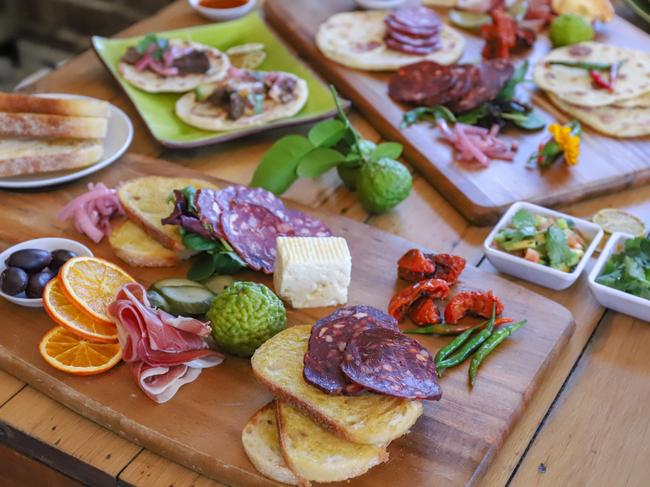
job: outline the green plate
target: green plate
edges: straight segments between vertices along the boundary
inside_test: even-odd
[[[258,69],[269,71],[283,71],[290,72],[306,80],[309,88],[309,98],[303,109],[293,117],[277,120],[264,125],[238,130],[214,132],[195,128],[178,119],[174,110],[176,100],[183,94],[156,94],[144,92],[123,80],[117,69],[120,58],[127,48],[135,44],[141,37],[112,39],[96,36],[92,37],[92,45],[101,60],[116,79],[127,94],[154,137],[163,145],[174,148],[191,148],[233,139],[272,128],[289,126],[322,119],[335,114],[335,106],[331,95],[326,85],[306,66],[294,56],[267,26],[258,13],[254,12],[240,19],[228,22],[194,27],[157,33],[161,37],[189,40],[215,47],[225,52],[229,48],[236,45],[255,42],[264,44],[267,57]]]
[[[650,23],[650,2],[647,0],[626,0],[626,3],[642,18],[646,21]]]

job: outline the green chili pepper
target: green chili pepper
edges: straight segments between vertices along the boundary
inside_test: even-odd
[[[445,359],[459,348],[472,334],[475,330],[483,326],[483,323],[474,327],[468,329],[464,332],[458,336],[447,345],[439,350],[435,357],[434,361],[438,370],[438,364]]]
[[[479,367],[488,355],[512,334],[526,324],[526,319],[518,322],[501,328],[495,331],[481,346],[472,357],[469,369],[469,383],[472,387],[476,378]]]
[[[441,361],[437,365],[437,372],[438,376],[442,375],[446,369],[454,367],[462,363],[471,355],[473,351],[480,347],[490,336],[494,330],[494,326],[496,309],[496,304],[495,302],[491,317],[486,328],[480,331],[477,335],[470,339],[453,355]]]
[[[460,325],[438,324],[432,324],[434,325],[429,325],[415,329],[403,331],[407,334],[417,334],[428,335],[433,334],[447,336],[453,336],[458,335],[470,329],[474,329],[475,325],[470,325],[464,324]]]
[[[608,71],[612,69],[612,64],[608,63],[588,62],[581,62],[561,61],[549,61],[547,65],[559,65],[563,66],[576,68],[585,70],[590,71],[594,70],[599,71]]]

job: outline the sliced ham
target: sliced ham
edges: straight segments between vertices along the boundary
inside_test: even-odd
[[[208,324],[193,318],[175,317],[161,310],[153,309],[148,301],[145,288],[140,283],[129,283],[121,288],[115,299],[108,307],[109,314],[117,326],[118,339],[122,348],[122,357],[124,361],[131,363],[139,385],[145,393],[156,402],[164,402],[170,399],[183,384],[193,381],[199,374],[201,369],[219,365],[224,359],[223,355],[210,349],[204,338],[209,335],[210,329]]]

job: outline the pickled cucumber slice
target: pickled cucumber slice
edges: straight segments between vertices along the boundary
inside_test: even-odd
[[[211,304],[215,297],[213,293],[203,286],[199,287],[191,286],[179,286],[177,287],[162,287],[159,291],[168,304],[169,312],[176,315],[198,315],[205,314],[209,309]]]
[[[164,287],[190,287],[205,288],[201,283],[183,278],[167,278],[154,282],[151,286],[154,290],[160,291]]]
[[[220,292],[235,281],[233,277],[229,275],[215,275],[210,278],[203,283],[205,287],[211,291],[216,294],[220,293]]]

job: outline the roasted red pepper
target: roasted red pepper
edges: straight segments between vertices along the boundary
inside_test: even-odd
[[[510,50],[516,46],[518,25],[516,20],[509,15],[502,8],[498,8],[491,11],[492,20],[492,24],[484,25],[481,28],[481,36],[485,39],[486,43],[482,52],[483,57],[487,59],[506,58],[510,58]]]
[[[428,297],[438,299],[445,299],[449,293],[449,286],[445,281],[438,279],[428,279],[411,285],[395,295],[391,300],[388,307],[388,313],[399,321],[403,320],[412,305],[419,299],[423,297]]]
[[[411,249],[402,256],[398,261],[398,273],[399,277],[409,282],[416,282],[431,277],[436,269],[434,263],[418,249]]]
[[[414,324],[418,326],[424,326],[441,323],[441,315],[433,299],[429,297],[425,297],[418,300],[411,309],[409,313],[409,317]]]
[[[448,303],[444,312],[445,323],[455,324],[468,313],[487,318],[491,316],[492,310],[495,305],[496,316],[503,313],[504,307],[502,301],[490,291],[486,292],[474,291],[467,291],[456,294]]]

